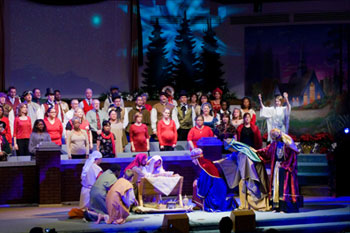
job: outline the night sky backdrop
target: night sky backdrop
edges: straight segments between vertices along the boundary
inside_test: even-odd
[[[12,0],[5,3],[5,34],[6,58],[5,62],[6,88],[13,84],[17,87],[20,95],[25,89],[32,89],[38,86],[44,93],[47,87],[61,90],[64,97],[82,97],[84,90],[88,87],[92,87],[95,97],[108,90],[111,85],[118,85],[122,91],[130,91],[129,71],[130,59],[128,55],[130,35],[130,8],[128,0],[109,0],[94,4],[74,6],[56,6],[39,4],[26,0]],[[271,48],[275,59],[279,60],[281,81],[286,83],[290,75],[296,70],[299,60],[301,46],[304,46],[305,58],[309,69],[315,69],[318,79],[333,75],[335,64],[327,59],[334,51],[323,44],[329,39],[328,32],[338,25],[333,24],[244,27],[230,24],[230,16],[246,13],[247,9],[234,5],[226,5],[204,0],[140,0],[140,9],[143,34],[143,51],[145,52],[149,42],[148,37],[153,29],[152,24],[158,16],[164,35],[168,42],[167,48],[169,61],[172,61],[172,54],[177,30],[185,10],[191,22],[190,26],[195,35],[197,55],[201,50],[203,31],[207,29],[207,19],[211,17],[213,28],[216,32],[223,66],[224,76],[231,91],[235,91],[239,97],[244,95],[244,76],[245,64],[256,48],[257,44],[261,45],[262,51]],[[143,67],[140,67],[139,81],[142,81],[141,73]]]
[[[334,73],[334,69],[337,68],[337,61],[331,61],[330,57],[337,51],[327,46],[327,41],[333,40],[332,32],[337,32],[338,24],[318,24],[314,25],[303,25],[281,26],[259,27],[247,27],[245,37],[246,65],[248,60],[253,54],[258,45],[260,45],[262,51],[265,51],[271,47],[274,58],[278,60],[280,65],[281,82],[288,82],[292,73],[296,72],[300,59],[300,54],[303,48],[305,58],[308,69],[315,70],[318,79],[321,80],[327,77],[332,77]],[[344,59],[346,55],[346,48],[344,45]],[[346,71],[346,63],[344,63],[343,70]]]
[[[15,85],[20,93],[25,89],[40,88],[44,91],[48,86],[57,89],[61,89],[63,96],[81,96],[85,88],[92,87],[96,95],[106,91],[112,85],[119,85],[122,90],[127,90],[129,86],[128,77],[128,69],[129,60],[127,56],[128,40],[129,28],[129,16],[121,9],[127,9],[127,1],[107,1],[96,4],[73,6],[54,6],[38,4],[24,0],[12,0],[7,2],[6,29],[6,72],[6,86]]]

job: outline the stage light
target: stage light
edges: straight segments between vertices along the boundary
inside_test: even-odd
[[[348,127],[344,129],[344,133],[347,134],[350,132],[350,131]]]
[[[92,26],[96,27],[94,28],[98,28],[100,27],[102,23],[102,19],[101,15],[97,14],[94,14],[91,18],[91,22]]]

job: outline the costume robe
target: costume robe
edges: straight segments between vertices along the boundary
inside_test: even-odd
[[[274,141],[265,148],[258,150],[259,157],[266,163],[269,162],[271,163],[271,175],[269,187],[269,196],[273,201],[273,208],[286,212],[297,212],[300,205],[301,196],[299,196],[299,191],[297,173],[297,156],[299,152],[292,148],[287,146],[285,143],[278,141]]]
[[[121,223],[126,220],[126,219],[129,215],[129,209],[131,205],[131,204],[135,202],[135,197],[133,189],[133,185],[127,180],[123,178],[119,178],[116,183],[115,182],[109,191],[108,191],[106,199],[106,204],[109,217],[109,220],[106,222],[109,224],[116,222],[117,223]]]
[[[113,184],[117,181],[117,177],[115,175],[112,171],[108,169],[103,173],[99,176],[95,183],[92,187],[90,193],[90,208],[97,213],[102,214],[107,214],[106,199],[107,193]]]
[[[205,157],[201,157],[197,159],[201,170],[197,184],[197,195],[202,198],[203,198],[204,202],[204,210],[210,212],[228,211],[234,209],[234,204],[233,195],[229,195],[228,192],[229,190],[226,183],[223,178],[220,177],[218,169],[215,166],[211,161],[204,158]]]

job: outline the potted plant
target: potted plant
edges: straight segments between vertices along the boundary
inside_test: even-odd
[[[314,138],[315,142],[318,144],[319,148],[318,153],[326,154],[330,150],[331,146],[334,141],[334,140],[333,136],[329,133],[325,132],[321,132],[316,134],[315,133]]]
[[[310,154],[314,146],[315,142],[315,141],[314,137],[310,134],[304,134],[300,136],[300,140],[302,151],[302,152],[306,154]]]

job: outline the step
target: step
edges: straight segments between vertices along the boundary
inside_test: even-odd
[[[327,172],[298,172],[298,177],[328,177],[329,173]]]
[[[299,186],[308,186],[313,185],[311,186],[322,185],[328,185],[328,179],[329,179],[327,175],[319,176],[300,176],[298,173],[298,180]]]
[[[259,219],[259,216],[257,216],[257,227],[271,226],[269,227],[273,228],[276,226],[292,225],[307,224],[333,223],[338,222],[345,222],[350,221],[350,206],[343,205],[345,206],[340,207],[336,213],[331,210],[321,210],[323,209],[312,211],[312,216],[309,211],[305,212],[295,213],[288,213],[290,214],[282,213],[276,213],[270,216],[269,218]],[[286,215],[286,218],[280,218],[280,214]]]
[[[304,196],[330,196],[330,190],[329,186],[325,185],[313,186],[306,185],[308,186],[300,186],[300,194]]]
[[[329,175],[328,174],[328,169],[329,171],[327,164],[326,166],[320,165],[318,166],[299,166],[297,167],[298,171],[298,176],[299,174],[299,173],[304,174],[304,177],[306,174],[310,174],[315,173],[315,174],[323,176],[325,174]],[[314,176],[316,175],[312,175],[310,176]]]
[[[298,163],[303,162],[317,162],[328,163],[327,159],[326,154],[299,154],[297,160],[298,158]]]
[[[330,222],[324,223],[304,224],[291,225],[281,226],[267,227],[265,228],[257,227],[257,229],[265,230],[270,229],[274,229],[278,232],[287,232],[310,233],[318,232],[319,233],[323,232],[324,233],[345,232],[344,229],[349,229],[350,225],[350,221],[345,221],[343,222]]]

